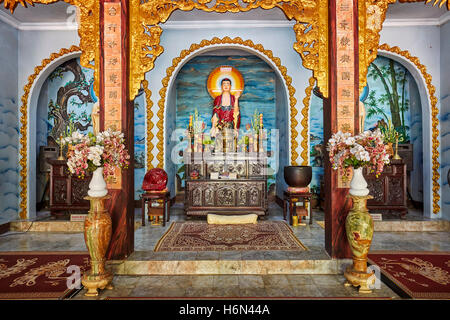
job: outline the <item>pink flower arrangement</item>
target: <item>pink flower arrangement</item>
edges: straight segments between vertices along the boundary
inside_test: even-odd
[[[99,167],[103,167],[104,179],[114,175],[115,168],[128,168],[130,157],[124,143],[124,135],[119,131],[113,131],[109,129],[107,131],[101,132],[96,136],[91,133],[84,135],[77,131],[70,136],[65,138],[63,142],[70,145],[67,155],[67,165],[71,173],[83,178],[89,172],[93,172]]]
[[[373,131],[366,131],[356,136],[352,136],[348,133],[337,132],[329,139],[327,147],[329,154],[331,165],[334,170],[347,168],[350,167],[357,169],[361,167],[370,167],[371,171],[376,173],[377,178],[382,172],[385,164],[389,164],[389,154],[388,154],[379,129]]]

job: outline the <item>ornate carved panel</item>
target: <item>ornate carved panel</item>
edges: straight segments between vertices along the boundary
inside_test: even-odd
[[[404,199],[406,195],[402,192],[401,192],[403,188],[403,178],[401,177],[391,177],[388,181],[388,199],[389,203],[393,204],[394,205],[398,204],[401,205],[404,201],[406,199]]]
[[[209,206],[214,206],[215,204],[215,200],[214,202],[215,197],[215,193],[213,188],[206,188],[204,192],[205,197],[204,198],[204,205]]]
[[[259,189],[254,187],[252,189],[251,187],[249,194],[250,194],[249,205],[252,206],[256,206],[261,205],[261,193]]]
[[[265,214],[267,210],[267,195],[266,180],[238,179],[236,180],[225,180],[221,181],[215,180],[188,180],[186,183],[186,189],[187,195],[185,205],[185,210],[188,215],[195,215],[203,213],[204,216],[209,212],[219,211],[223,214],[233,214],[233,212],[250,212],[249,209],[253,212],[260,214]]]
[[[192,205],[195,206],[202,206],[202,193],[201,188],[194,188],[192,192]]]
[[[246,206],[247,204],[247,189],[245,188],[239,188],[238,190],[237,205],[240,206]]]
[[[220,206],[234,206],[235,204],[235,189],[231,186],[225,185],[227,184],[223,184],[218,186],[217,193],[217,205]]]
[[[265,174],[265,164],[260,162],[249,162],[249,175],[252,176],[260,176],[264,174]]]
[[[368,185],[368,189],[370,190],[370,195],[374,197],[371,201],[374,203],[378,203],[383,204],[384,202],[384,179],[371,179],[367,181]]]
[[[375,213],[379,212],[394,211],[398,211],[404,215],[407,211],[406,200],[406,185],[407,181],[406,172],[406,164],[391,159],[391,164],[386,166],[382,174],[377,178],[374,173],[369,173],[367,169],[364,170],[364,175],[367,182],[370,193],[374,198],[367,201],[367,206],[370,211]]]
[[[86,179],[81,179],[75,178],[71,179],[72,185],[72,203],[78,204],[83,203],[85,203],[84,197],[86,196],[89,189],[89,185],[90,181],[89,177],[84,178]]]
[[[65,178],[61,179],[55,179],[54,182],[54,188],[55,192],[53,194],[54,204],[66,204],[67,202],[67,180],[68,179]]]

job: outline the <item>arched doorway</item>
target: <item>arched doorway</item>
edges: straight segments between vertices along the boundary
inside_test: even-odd
[[[420,104],[421,111],[422,135],[421,137],[423,148],[422,180],[419,173],[415,179],[417,184],[422,182],[423,194],[423,216],[430,218],[439,218],[441,215],[440,209],[437,213],[435,207],[439,201],[439,188],[435,189],[435,176],[434,169],[437,165],[439,169],[439,159],[435,155],[439,153],[434,136],[436,131],[435,129],[439,130],[438,126],[438,122],[433,119],[436,107],[432,102],[434,97],[434,93],[430,91],[429,85],[424,77],[422,72],[414,62],[401,55],[392,51],[380,49],[379,54],[384,57],[391,59],[403,66],[409,72],[413,79],[418,90],[418,97]],[[415,159],[419,160],[416,154]],[[419,150],[421,146],[417,146]]]
[[[68,49],[61,49],[58,53],[54,53],[47,59],[43,60],[41,66],[36,67],[34,75],[30,75],[28,84],[24,88],[25,93],[22,97],[22,104],[20,108],[21,117],[20,130],[21,137],[20,154],[21,157],[20,162],[21,166],[20,177],[20,218],[25,219],[30,219],[36,217],[36,187],[37,183],[36,166],[36,159],[37,151],[36,147],[37,117],[37,106],[41,90],[44,83],[49,76],[57,67],[66,62],[81,55],[79,47],[74,46]]]
[[[50,197],[49,190],[50,187],[49,176],[50,165],[45,161],[46,156],[45,153],[49,150],[59,150],[58,142],[61,136],[65,137],[69,133],[68,130],[77,131],[86,134],[93,131],[92,119],[91,115],[94,104],[98,100],[94,92],[94,71],[81,66],[79,57],[75,57],[56,66],[52,72],[44,82],[41,88],[37,104],[36,133],[36,149],[38,161],[36,168],[37,180],[36,193],[37,191],[37,211],[44,209],[48,211],[49,197]]]

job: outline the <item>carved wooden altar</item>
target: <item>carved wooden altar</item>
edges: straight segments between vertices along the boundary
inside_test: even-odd
[[[373,199],[367,200],[367,208],[373,213],[380,213],[384,214],[389,213],[396,212],[400,214],[402,218],[408,213],[407,204],[407,195],[406,191],[407,183],[406,164],[401,160],[395,160],[391,159],[390,165],[386,165],[381,175],[377,178],[374,173],[370,173],[366,167],[364,171],[364,175],[367,182],[370,193],[373,197]]]
[[[70,174],[65,160],[48,159],[47,162],[51,165],[50,178],[50,211],[53,216],[62,216],[71,211],[84,211],[87,213],[90,207],[90,201],[83,199],[87,194],[89,187],[91,176],[87,176],[83,179],[77,177]]]
[[[267,152],[251,153],[218,153],[200,152],[198,153],[186,153],[185,158],[186,172],[185,213],[189,216],[202,216],[210,213],[233,214],[243,214],[254,213],[264,217],[267,213],[268,207],[267,176]]]

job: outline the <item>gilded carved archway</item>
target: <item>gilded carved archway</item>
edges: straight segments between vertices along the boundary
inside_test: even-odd
[[[295,19],[294,31],[296,35],[296,41],[293,45],[294,50],[300,54],[304,67],[311,70],[323,95],[328,98],[328,0],[249,0],[243,1],[244,5],[241,5],[242,1],[236,0],[187,0],[183,1],[169,0],[130,0],[130,32],[131,36],[130,51],[130,98],[133,99],[137,94],[145,77],[145,73],[153,69],[156,58],[162,54],[164,49],[160,44],[160,39],[162,32],[160,24],[165,22],[175,10],[189,11],[196,9],[204,11],[221,13],[230,12],[246,12],[257,8],[267,9],[280,8],[289,20]]]
[[[303,117],[301,122],[302,128],[300,134],[302,138],[301,145],[302,149],[300,163],[302,165],[308,165],[309,161],[309,141],[308,137],[309,127],[309,109],[311,93],[316,80],[312,76],[309,81],[309,85],[306,90],[306,96],[303,101],[304,105],[302,109],[298,110],[297,101],[294,95],[296,91],[292,84],[292,79],[287,73],[287,68],[282,65],[280,58],[274,56],[271,50],[267,50],[260,44],[256,44],[249,40],[244,40],[238,37],[235,38],[225,37],[221,39],[216,37],[210,40],[203,40],[199,43],[192,44],[186,49],[182,50],[178,56],[172,60],[172,65],[166,69],[166,75],[161,82],[163,87],[159,92],[161,98],[158,102],[157,121],[156,125],[158,129],[157,134],[158,141],[157,146],[158,152],[156,157],[158,161],[158,167],[164,168],[164,132],[165,134],[164,121],[166,96],[170,80],[175,74],[177,68],[183,60],[202,49],[219,45],[234,45],[238,47],[246,47],[260,54],[270,61],[279,73],[285,84],[287,91],[289,103],[289,110],[291,153],[291,161],[292,165],[297,165],[299,155],[297,151],[298,143],[297,138],[299,135],[297,128],[298,122],[295,117],[300,111]],[[151,164],[154,158],[153,151],[154,146],[152,140],[154,136],[152,132],[153,125],[153,113],[152,108],[153,104],[150,98],[151,93],[148,87],[148,80],[143,80],[143,87],[146,94],[147,108],[147,168],[151,169]]]

